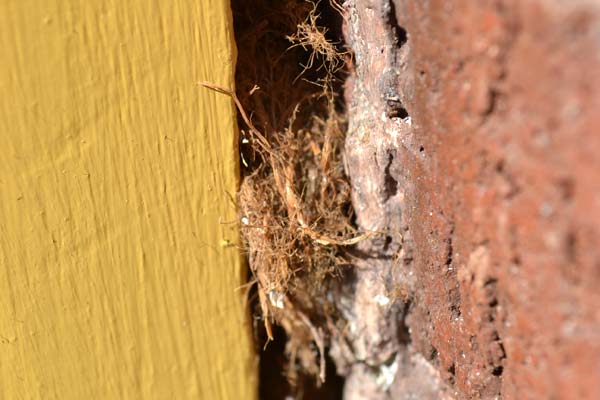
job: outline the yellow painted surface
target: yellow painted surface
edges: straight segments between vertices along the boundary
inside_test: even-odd
[[[226,243],[236,243],[238,235],[235,225],[219,223],[235,220],[235,210],[226,193],[234,193],[237,183],[237,160],[233,106],[229,98],[197,87],[195,81],[206,80],[232,87],[235,52],[228,0],[0,0],[0,238],[0,399],[254,399],[256,376],[248,323],[243,306],[242,291],[233,292],[245,279],[238,251]]]

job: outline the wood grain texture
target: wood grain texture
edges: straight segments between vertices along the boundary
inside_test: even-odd
[[[5,0],[0,3],[0,90],[0,147],[4,155],[0,167],[0,399],[255,399],[256,370],[242,292],[233,290],[245,280],[243,266],[235,244],[239,237],[236,225],[219,223],[236,220],[236,212],[226,193],[236,192],[238,168],[234,110],[230,98],[197,88],[195,81],[206,80],[232,87],[235,52],[228,0],[166,1]]]

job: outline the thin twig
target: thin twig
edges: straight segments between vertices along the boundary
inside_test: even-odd
[[[259,143],[263,149],[268,153],[272,153],[272,149],[270,144],[266,138],[254,125],[246,113],[239,99],[233,90],[215,84],[210,82],[205,81],[201,81],[197,83],[199,85],[223,94],[227,95],[233,99],[244,121],[248,127],[252,132],[258,139]]]

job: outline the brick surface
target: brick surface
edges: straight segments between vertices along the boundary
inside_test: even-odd
[[[460,398],[600,399],[600,156],[600,1],[534,1],[404,0],[388,1],[348,0],[346,39],[355,54],[353,72],[346,86],[350,130],[346,148],[346,166],[353,185],[357,223],[364,229],[387,230],[388,237],[360,244],[361,250],[374,256],[363,262],[358,273],[363,292],[355,294],[352,313],[368,312],[372,319],[359,326],[353,340],[370,350],[368,364],[380,369],[395,356],[399,365],[393,385],[373,384],[379,398],[400,398],[410,391],[432,397],[444,395]],[[357,394],[353,382],[376,381],[379,375],[364,371],[364,362],[346,360],[347,398],[368,398],[367,394]],[[360,296],[375,296],[382,291],[393,296],[393,306],[383,308],[361,305]],[[406,368],[421,368],[422,373],[407,373]],[[403,326],[408,336],[397,333]],[[389,325],[396,333],[386,332]]]

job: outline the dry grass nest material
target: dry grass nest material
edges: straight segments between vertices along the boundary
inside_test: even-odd
[[[204,81],[200,85],[231,96],[237,105],[242,123],[242,161],[247,168],[238,196],[241,226],[253,280],[257,284],[260,308],[268,337],[272,339],[272,322],[282,325],[288,336],[287,351],[290,357],[289,378],[294,380],[298,370],[325,379],[324,351],[331,336],[344,331],[345,323],[335,308],[336,282],[348,263],[345,249],[371,234],[357,232],[351,222],[350,186],[345,176],[342,159],[345,126],[342,101],[336,94],[348,54],[329,38],[327,30],[319,25],[320,17],[316,3],[299,0],[259,0],[242,7],[235,19],[238,49],[237,80],[237,93]],[[339,5],[332,0],[328,9],[341,12]]]

